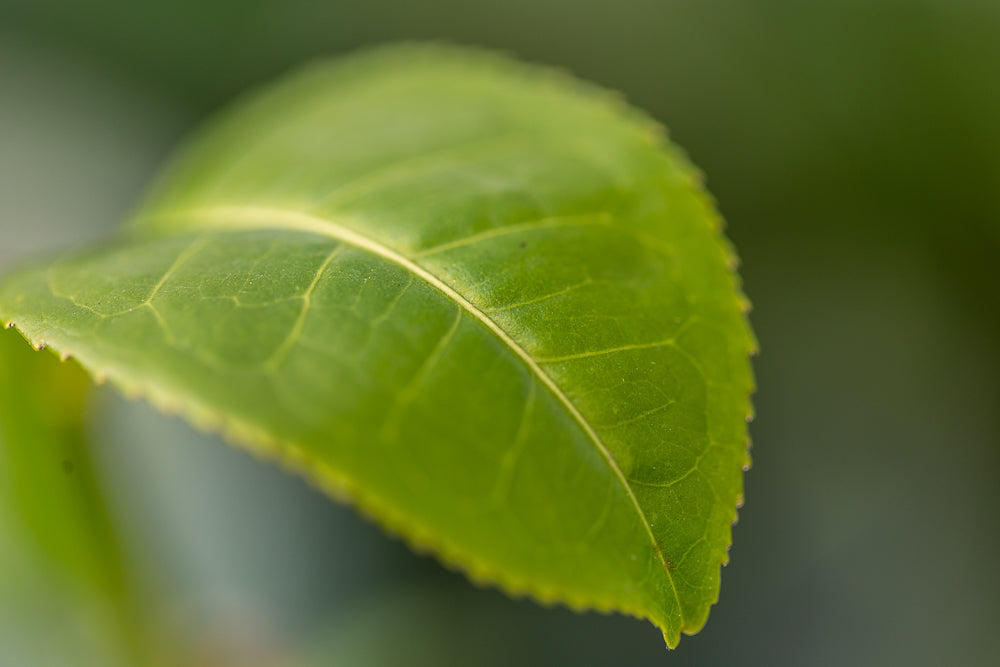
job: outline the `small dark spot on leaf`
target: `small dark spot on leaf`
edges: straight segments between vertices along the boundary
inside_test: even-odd
[[[526,248],[526,243],[525,241],[521,241],[519,245],[520,248]]]
[[[73,473],[75,469],[73,462],[69,460],[62,460],[62,468],[65,474],[69,474]]]
[[[666,571],[671,572],[677,568],[677,564],[669,553],[662,553],[664,564]]]

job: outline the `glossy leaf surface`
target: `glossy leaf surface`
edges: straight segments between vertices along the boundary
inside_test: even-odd
[[[301,71],[217,119],[179,155],[121,239],[100,249],[11,275],[0,285],[0,315],[34,342],[75,358],[93,374],[291,466],[333,493],[351,498],[386,526],[480,580],[539,599],[648,617],[662,629],[669,645],[702,626],[718,589],[747,460],[745,423],[752,381],[747,358],[753,345],[718,219],[687,162],[662,140],[654,124],[604,93],[557,74],[464,50],[410,47],[378,51]]]

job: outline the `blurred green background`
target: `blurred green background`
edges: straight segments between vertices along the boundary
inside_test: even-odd
[[[443,665],[571,664],[576,665],[995,665],[1000,658],[1000,519],[1000,3],[995,0],[704,0],[316,1],[104,0],[0,0],[0,268],[40,250],[68,247],[110,233],[178,140],[221,104],[305,60],[399,39],[438,39],[505,50],[527,60],[556,65],[616,90],[663,122],[705,173],[740,253],[759,340],[754,459],[719,602],[705,629],[668,655],[654,627],[632,619],[549,610],[473,587],[290,476],[104,389],[91,396],[90,457],[133,589],[167,644],[191,645],[186,664]],[[108,664],[97,630],[71,641],[57,617],[0,613],[0,653],[12,664]]]

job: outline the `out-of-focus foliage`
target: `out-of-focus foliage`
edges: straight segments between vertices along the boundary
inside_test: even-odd
[[[92,470],[83,427],[87,377],[78,367],[62,364],[50,354],[34,354],[13,331],[0,332],[0,664],[65,664],[96,665],[124,664],[131,641],[138,638],[129,625],[127,596],[120,558]]]
[[[755,307],[752,318],[761,343],[754,461],[721,600],[708,627],[668,657],[677,664],[992,664],[999,653],[995,508],[1000,505],[1000,322],[994,265],[1000,230],[1000,5],[992,0],[840,0],[809,4],[790,0],[422,2],[149,2],[0,0],[0,120],[17,132],[0,132],[0,257],[7,261],[36,246],[80,239],[82,225],[111,227],[181,130],[240,91],[302,60],[379,41],[436,38],[513,50],[521,58],[556,64],[617,90],[662,120],[705,172],[743,259],[742,275]],[[314,638],[349,648],[356,664],[421,656],[425,664],[547,662],[614,664],[663,661],[645,626],[622,619],[550,613],[471,589],[305,489],[230,451],[191,443],[200,436],[102,394],[105,450],[98,450],[113,501],[134,485],[149,501],[118,508],[130,552],[162,574],[150,584],[172,601],[163,622],[203,636],[214,646],[252,646],[255,657],[290,652]],[[396,628],[393,643],[374,630],[384,623]]]

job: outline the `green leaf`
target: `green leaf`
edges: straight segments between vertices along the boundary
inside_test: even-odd
[[[746,457],[752,339],[720,224],[693,170],[651,122],[608,94],[562,75],[459,49],[403,46],[302,70],[223,115],[179,155],[121,239],[103,248],[10,275],[0,288],[0,315],[34,342],[75,358],[92,374],[298,470],[335,495],[348,498],[411,544],[515,595],[650,618],[671,645],[702,626],[718,594],[720,565],[726,561]]]
[[[140,637],[131,617],[131,602],[116,541],[91,467],[83,423],[87,379],[79,368],[60,363],[53,356],[32,354],[14,332],[0,332],[0,664],[55,664],[98,665],[127,664],[136,660]]]

